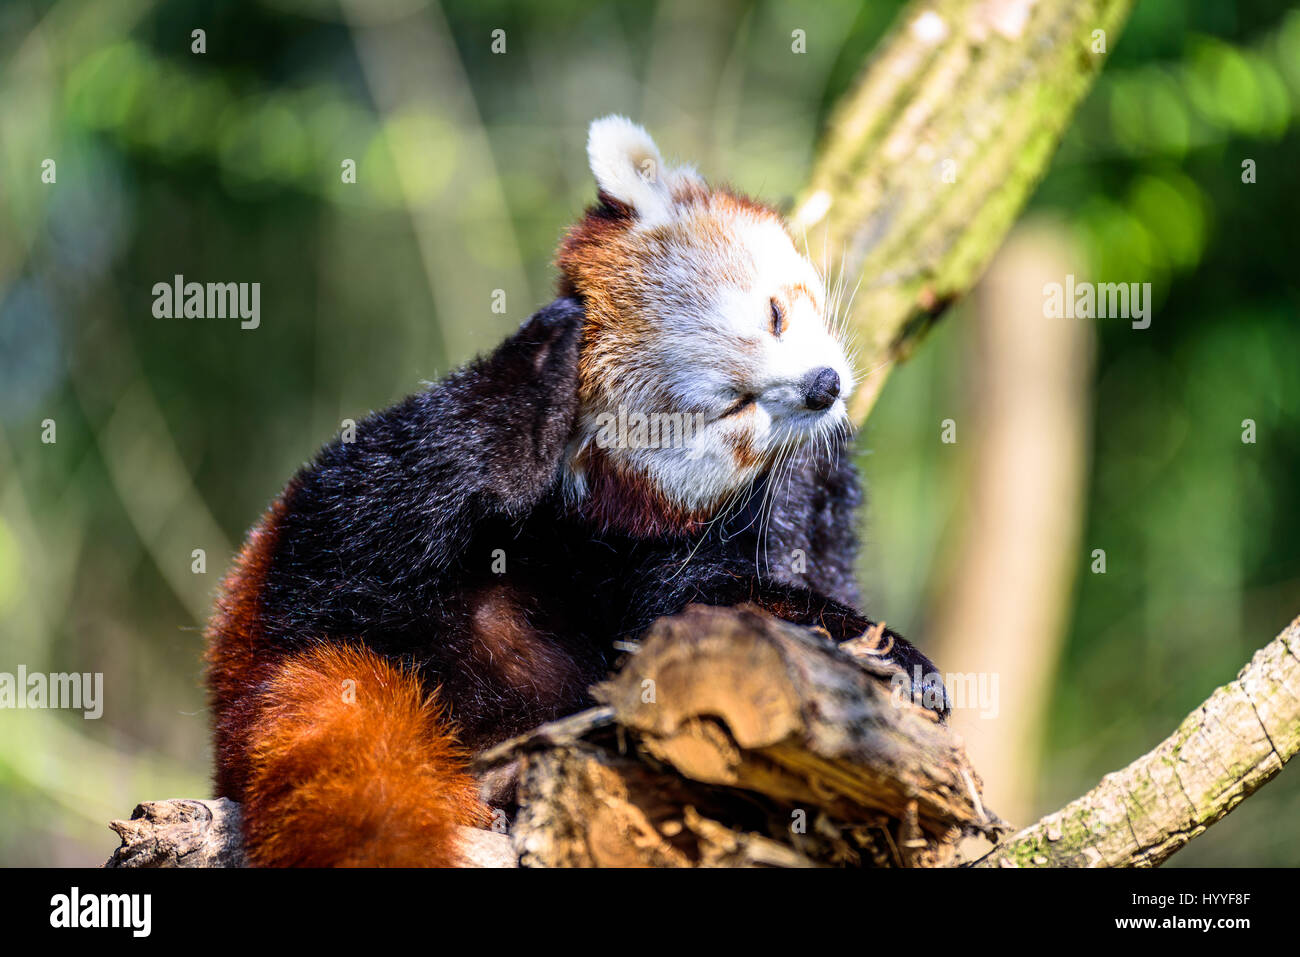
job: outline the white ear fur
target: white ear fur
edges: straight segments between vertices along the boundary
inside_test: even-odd
[[[622,116],[610,115],[593,121],[589,129],[587,148],[590,167],[599,188],[610,197],[631,207],[638,219],[649,225],[665,221],[671,216],[671,185],[675,171],[668,169],[651,137],[643,128]]]

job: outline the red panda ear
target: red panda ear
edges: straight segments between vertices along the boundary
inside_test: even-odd
[[[590,165],[600,191],[630,208],[638,220],[650,226],[670,219],[672,206],[671,184],[675,171],[668,169],[652,139],[644,129],[621,116],[611,115],[596,120],[590,125],[587,148]]]

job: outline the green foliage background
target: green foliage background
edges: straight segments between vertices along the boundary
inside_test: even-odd
[[[769,200],[788,201],[805,181],[823,122],[900,6],[894,2],[516,3],[333,0],[18,2],[0,4],[0,671],[104,671],[107,704],[99,722],[60,712],[0,712],[0,864],[98,864],[117,843],[103,824],[141,799],[208,794],[207,720],[200,679],[201,630],[215,585],[242,535],[296,467],[347,418],[384,406],[497,341],[553,294],[552,250],[561,231],[593,196],[582,148],[589,119],[615,110],[647,123],[665,151]],[[1094,281],[1153,282],[1156,318],[1145,334],[1100,321],[1083,551],[1037,793],[1048,811],[1150,747],[1300,610],[1300,329],[1295,261],[1300,97],[1300,12],[1280,2],[1142,0],[1030,208],[1065,221],[1088,253]],[[904,631],[922,619],[950,518],[962,494],[952,450],[937,441],[939,419],[960,414],[966,334],[960,305],[890,382],[859,444],[872,497],[863,574],[874,604]],[[1292,768],[1176,859],[1175,864],[1300,863],[1300,778]],[[150,288],[178,273],[199,281],[261,281],[262,328],[243,333],[236,322],[155,320]],[[1088,574],[1087,549],[1106,548],[1108,574]],[[57,445],[39,442],[43,419],[57,420]],[[343,158],[358,162],[357,184],[339,181]],[[43,159],[57,160],[57,184],[40,182]],[[789,52],[794,28],[807,31],[807,53]],[[1258,444],[1240,442],[1244,418],[1257,422]],[[207,53],[190,52],[192,29],[206,30]],[[192,549],[206,549],[206,574],[192,574]],[[506,290],[507,315],[491,312],[493,289]],[[1258,183],[1241,183],[1244,158],[1257,163]],[[496,28],[506,30],[506,55],[489,50]]]

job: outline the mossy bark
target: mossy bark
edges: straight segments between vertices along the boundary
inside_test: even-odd
[[[970,289],[995,252],[1048,165],[1063,132],[1118,37],[1132,0],[924,0],[908,5],[853,89],[834,111],[808,186],[791,220],[817,262],[837,263],[850,291],[860,282],[849,315],[865,378],[854,396],[852,412],[856,422],[865,420],[893,364],[906,356],[949,303]]]
[[[1100,866],[1156,866],[1225,815],[1279,771],[1300,749],[1300,621],[1298,617],[1283,633],[1257,653],[1234,681],[1218,689],[1156,748],[1119,771],[1107,775],[1092,791],[1003,842],[975,865],[987,867]]]

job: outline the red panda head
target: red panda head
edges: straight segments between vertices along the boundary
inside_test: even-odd
[[[845,401],[854,383],[850,366],[827,311],[827,293],[820,273],[798,250],[778,213],[727,189],[711,189],[691,167],[667,167],[647,132],[622,117],[609,116],[592,122],[587,149],[600,200],[564,238],[558,256],[562,292],[581,298],[587,315],[580,369],[581,414],[565,477],[570,491],[609,523],[651,533],[704,521],[786,455],[848,427]]]

